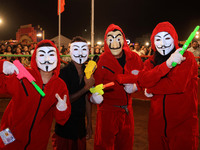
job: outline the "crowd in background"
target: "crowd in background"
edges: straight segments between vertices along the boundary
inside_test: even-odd
[[[7,55],[32,55],[35,47],[37,43],[17,43],[1,42],[0,47],[0,54]],[[19,57],[14,56],[16,57],[6,56],[0,56],[0,59],[5,59],[12,62],[13,61],[17,59],[17,60],[21,60],[20,61],[23,65],[27,67],[30,66],[30,62],[31,58],[29,57],[23,57],[19,56]]]
[[[4,41],[0,42],[0,54],[9,55],[13,54],[18,55],[32,55],[34,50],[37,43],[28,43],[26,42],[16,43],[2,42]],[[151,46],[142,45],[138,42],[134,42],[136,43],[130,43],[129,46],[131,51],[135,52],[140,56],[144,62],[145,60],[149,58],[147,57],[153,55],[154,51],[152,50]],[[5,59],[12,62],[13,61],[17,59],[20,60],[23,65],[27,67],[31,65],[30,64],[31,57],[20,57],[0,56],[0,59]],[[199,57],[200,55],[200,49],[199,45],[197,41],[193,41],[188,49],[190,51],[194,54],[195,57]],[[69,55],[70,49],[70,43],[67,45],[65,45],[61,46],[60,51],[60,55]],[[104,46],[102,45],[95,45],[94,50],[94,54],[102,54],[104,51]],[[68,62],[72,60],[71,59],[70,57],[62,57],[62,59],[64,62]],[[199,61],[200,59],[196,58],[198,64],[200,64]],[[90,53],[91,55],[91,47],[89,44]]]

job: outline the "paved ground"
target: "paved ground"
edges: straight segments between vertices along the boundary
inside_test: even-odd
[[[134,150],[148,150],[148,146],[147,131],[148,119],[148,115],[150,104],[150,102],[148,101],[142,101],[134,99],[133,102],[134,114],[135,120],[134,118],[135,123],[134,138]],[[4,111],[9,102],[9,99],[0,99],[0,118],[1,120]],[[95,131],[96,121],[96,107],[94,104],[93,106],[92,120],[93,126],[93,131]],[[87,141],[87,150],[93,150],[93,146],[94,140],[93,138]],[[47,150],[52,150],[51,141],[50,139],[49,142]],[[54,129],[53,130],[54,125],[52,125],[52,130],[51,134],[52,134]],[[198,149],[200,150],[200,148]],[[200,109],[200,106],[199,107]]]

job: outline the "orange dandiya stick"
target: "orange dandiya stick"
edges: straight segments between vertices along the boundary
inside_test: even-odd
[[[114,82],[110,82],[108,83],[103,85],[103,88],[106,88],[114,85]]]

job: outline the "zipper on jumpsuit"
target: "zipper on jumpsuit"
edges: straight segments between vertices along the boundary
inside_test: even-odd
[[[164,134],[166,138],[167,136],[167,132],[166,134],[167,127],[167,123],[166,114],[165,109],[166,111],[165,107],[165,103],[166,95],[164,95],[163,100],[163,116],[165,124],[164,129]]]
[[[127,106],[128,108],[128,94],[125,92],[126,93],[127,103],[125,110],[125,111],[128,116],[129,112]],[[125,71],[123,66],[123,73],[124,75],[124,71]]]
[[[24,84],[22,79],[21,78],[20,83],[21,83],[23,88],[26,95],[27,97],[28,95],[28,93],[26,88]]]
[[[29,132],[29,138],[27,144],[25,145],[24,150],[26,150],[29,145],[30,145],[31,139],[31,134],[35,121],[40,107],[42,99],[42,96],[40,96],[40,98],[38,106],[36,112],[34,116],[34,118],[31,125]],[[45,86],[43,83],[42,90],[44,90],[44,86]]]
[[[102,68],[104,68],[108,70],[114,74],[115,74],[115,72],[109,68],[105,66],[102,66]]]

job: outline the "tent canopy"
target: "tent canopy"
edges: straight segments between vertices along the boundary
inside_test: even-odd
[[[60,37],[60,46],[63,46],[63,44],[66,48],[68,45],[71,41],[70,39],[62,35]],[[54,41],[55,44],[58,48],[58,36],[55,37],[49,40]]]

